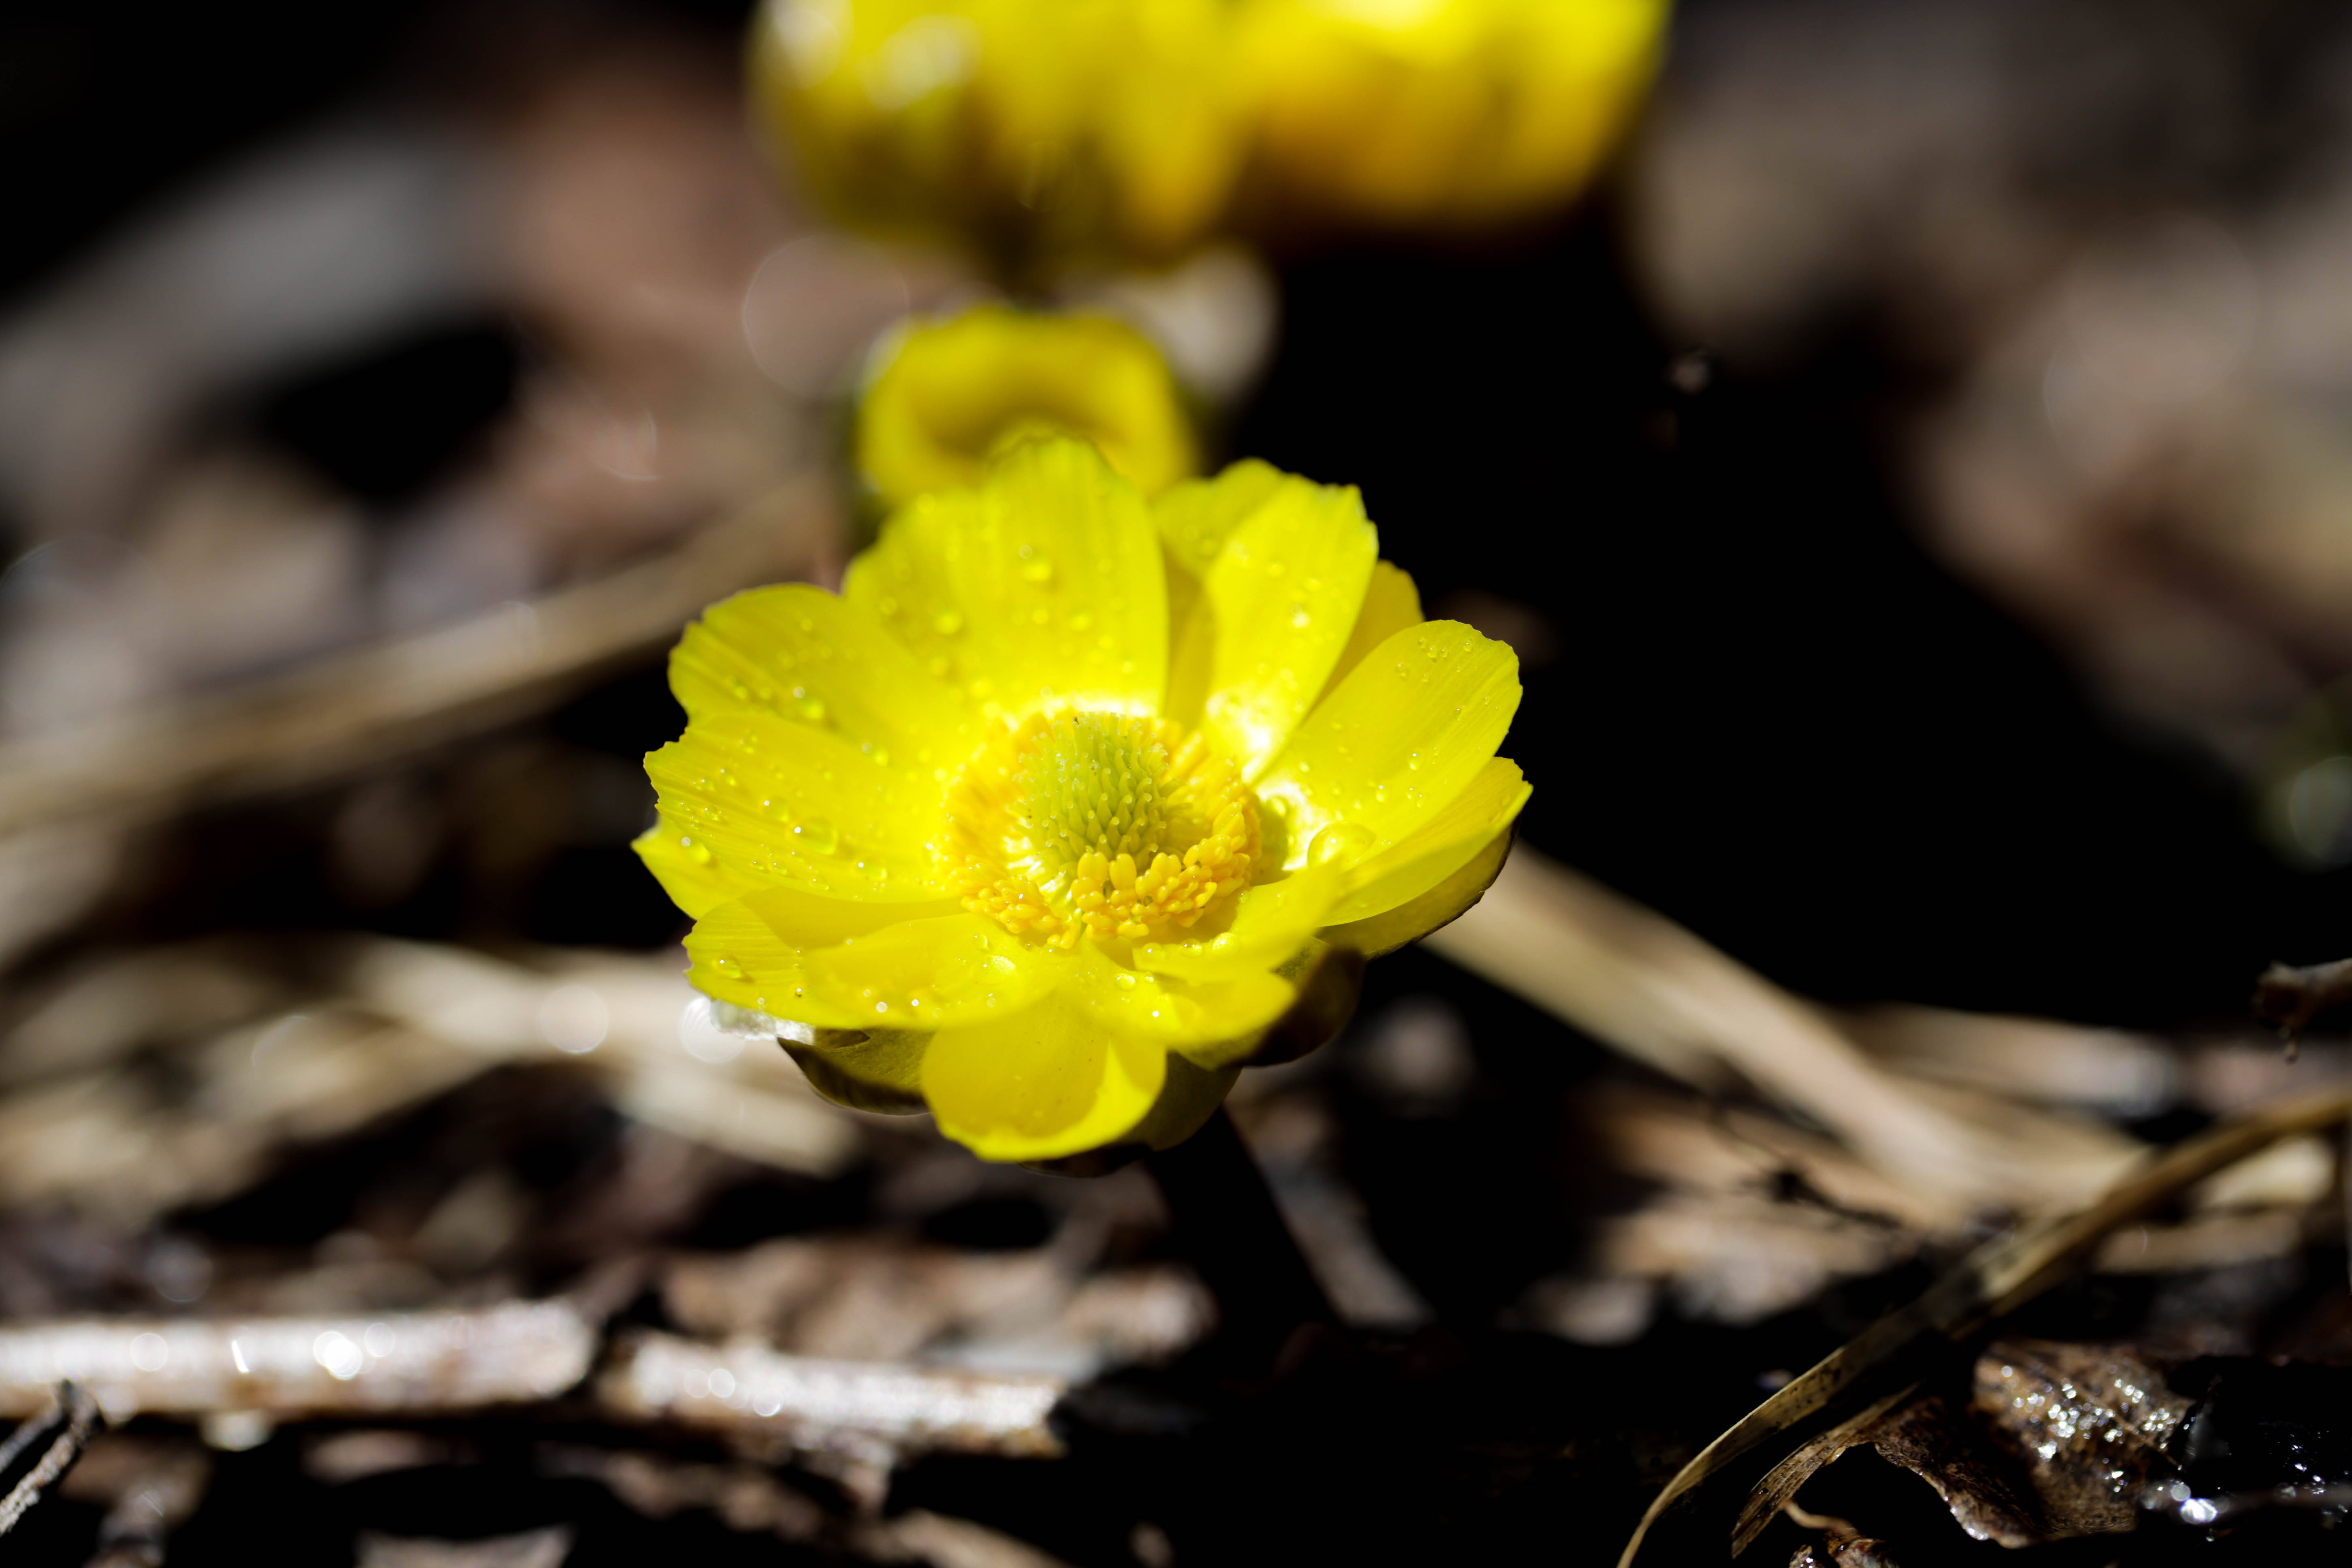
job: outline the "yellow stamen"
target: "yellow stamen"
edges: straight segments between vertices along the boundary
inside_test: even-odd
[[[1229,761],[1171,721],[1082,711],[1034,715],[986,743],[949,792],[950,840],[960,867],[964,904],[1017,932],[1032,932],[1066,950],[1081,940],[1142,940],[1192,925],[1250,881],[1260,845],[1255,801]]]

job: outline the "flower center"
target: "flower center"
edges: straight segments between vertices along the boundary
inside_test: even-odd
[[[1260,846],[1256,803],[1232,764],[1198,736],[1168,721],[1103,712],[1038,714],[988,742],[949,792],[949,819],[965,905],[1017,932],[1034,931],[1058,947],[1072,948],[1080,938],[1139,940],[1190,927],[1250,882]]]

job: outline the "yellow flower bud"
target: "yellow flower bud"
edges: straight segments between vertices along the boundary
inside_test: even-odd
[[[1198,447],[1177,385],[1158,350],[1137,331],[1108,316],[1042,314],[990,305],[949,320],[911,322],[878,346],[859,398],[852,450],[861,483],[886,508],[895,508],[927,491],[980,482],[992,457],[1020,440],[1045,435],[1072,436],[1094,444],[1114,469],[1150,495],[1198,471]]]

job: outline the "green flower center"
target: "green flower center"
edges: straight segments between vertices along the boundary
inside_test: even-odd
[[[1030,836],[1034,852],[1071,868],[1091,851],[1111,859],[1124,853],[1145,864],[1161,847],[1168,826],[1161,794],[1170,759],[1168,750],[1145,723],[1123,716],[1083,711],[1056,718],[1031,744],[1019,770],[1015,815]]]

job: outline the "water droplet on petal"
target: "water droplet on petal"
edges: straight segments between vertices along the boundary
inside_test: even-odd
[[[821,855],[831,855],[838,848],[839,837],[836,828],[828,821],[819,817],[798,825],[793,830],[808,851]]]
[[[940,637],[953,637],[960,633],[964,626],[964,619],[960,613],[952,609],[943,609],[937,614],[932,624],[934,631]]]
[[[1359,824],[1342,821],[1330,824],[1316,834],[1309,847],[1307,859],[1311,865],[1344,865],[1361,858],[1376,841],[1376,835],[1370,829]]]

